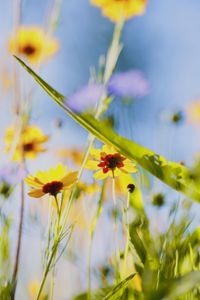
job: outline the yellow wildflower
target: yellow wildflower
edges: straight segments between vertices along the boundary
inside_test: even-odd
[[[192,102],[191,102],[186,109],[186,112],[189,123],[200,126],[200,100],[196,100]]]
[[[91,154],[94,158],[94,160],[88,160],[87,165],[86,163],[86,168],[93,170],[100,170],[94,174],[94,178],[97,179],[104,179],[109,176],[111,177],[115,177],[125,173],[133,173],[137,171],[137,170],[134,164],[129,160],[125,157],[123,156],[112,147],[105,145],[100,149],[91,149]]]
[[[58,152],[57,153],[59,157],[64,158],[62,159],[68,158],[75,164],[79,166],[80,166],[83,160],[83,151],[82,151],[79,149],[71,148],[73,149],[66,149],[65,148],[58,150]]]
[[[100,7],[102,11],[102,14],[107,17],[112,21],[114,22],[118,22],[120,20],[126,20],[131,18],[137,15],[142,15],[145,11],[146,6],[147,4],[147,0],[91,0],[91,3],[95,5]]]
[[[15,128],[14,126],[10,126],[7,130],[5,136],[5,144],[6,146],[5,151],[7,152],[11,151],[14,147],[14,151],[12,159],[18,161],[22,159],[24,157],[30,159],[34,159],[39,153],[47,151],[46,150],[43,144],[48,140],[48,136],[44,135],[40,128],[34,125],[29,125],[25,127],[24,128],[19,137],[17,137],[15,132]],[[15,139],[17,140],[15,146]]]
[[[10,40],[9,41],[9,51],[14,54],[18,55],[22,55],[26,58],[27,58],[30,63],[39,63],[50,57],[56,53],[58,49],[58,42],[56,39],[46,36],[44,30],[38,26],[21,26],[18,30],[15,36],[11,36]]]
[[[30,282],[28,286],[28,291],[30,299],[31,300],[35,300],[37,296],[39,288],[40,288],[40,282],[38,280],[34,280]],[[45,296],[43,292],[40,297],[41,300],[45,299]]]
[[[50,168],[49,172],[43,171],[37,171],[35,175],[36,176],[29,175],[25,180],[25,181],[28,185],[32,187],[31,191],[27,194],[31,197],[35,198],[39,198],[45,195],[46,194],[48,194],[55,197],[60,193],[65,190],[67,190],[71,188],[76,181],[77,179],[77,172],[66,171],[67,168],[60,163],[60,164],[57,165],[55,169],[51,168]]]

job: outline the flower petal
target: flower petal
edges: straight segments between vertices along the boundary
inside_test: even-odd
[[[43,189],[34,189],[30,191],[29,190],[28,195],[31,197],[36,198],[40,198],[46,194],[41,190]]]
[[[92,160],[88,160],[85,166],[85,168],[92,170],[96,170],[99,169],[98,164],[100,163],[98,161]]]
[[[93,177],[98,180],[101,180],[107,178],[109,175],[109,171],[108,173],[104,173],[102,172],[104,171],[100,170],[94,174]]]
[[[61,180],[63,184],[63,189],[66,187],[68,187],[74,184],[77,180],[77,178],[78,172],[71,172],[69,173]]]

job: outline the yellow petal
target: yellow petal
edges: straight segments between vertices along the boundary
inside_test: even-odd
[[[97,149],[93,148],[90,150],[90,153],[95,159],[100,160],[102,150],[101,149]]]
[[[77,180],[77,178],[78,172],[71,172],[69,173],[61,180],[64,186],[63,188],[69,186],[70,186],[76,182]]]
[[[28,195],[31,197],[36,198],[40,198],[44,195],[46,194],[41,190],[43,189],[34,189],[30,191],[29,190]]]
[[[124,162],[124,167],[122,169],[127,172],[129,173],[133,173],[137,172],[137,168],[136,167],[133,163],[129,162],[125,163],[127,162]]]
[[[98,161],[92,160],[88,160],[85,166],[85,168],[92,170],[96,170],[99,169],[98,164],[100,163]]]
[[[108,173],[104,173],[102,172],[104,171],[100,170],[94,174],[93,177],[98,180],[101,180],[107,178],[109,175],[109,171]]]

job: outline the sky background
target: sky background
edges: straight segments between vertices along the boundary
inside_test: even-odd
[[[192,162],[194,157],[200,150],[200,129],[191,125],[186,121],[177,127],[164,120],[161,116],[186,108],[190,101],[200,98],[200,39],[199,35],[200,23],[200,0],[150,0],[145,15],[127,22],[123,31],[122,40],[124,47],[117,66],[117,71],[124,71],[134,68],[142,70],[150,81],[150,94],[134,103],[130,108],[123,108],[119,101],[112,104],[112,108],[119,124],[118,129],[120,133],[172,160],[177,161],[184,160],[189,166]],[[55,33],[60,42],[61,48],[57,55],[47,64],[43,66],[39,73],[43,78],[60,92],[67,97],[89,81],[89,71],[91,66],[97,67],[100,55],[105,54],[111,40],[114,26],[110,21],[101,16],[100,10],[90,5],[88,0],[64,0],[58,27]],[[50,163],[57,163],[58,159],[51,152],[51,147],[58,142],[66,146],[85,146],[87,134],[83,129],[66,115],[25,73],[22,69],[21,75],[34,87],[34,106],[32,120],[41,126],[45,132],[53,134],[50,144],[50,156],[43,156],[37,159],[36,163],[28,165],[30,170],[36,170],[39,165],[48,168]],[[8,37],[12,30],[13,11],[14,1],[1,1],[0,20],[0,40],[1,50],[0,65],[12,66],[12,59],[7,52]],[[22,20],[23,24],[31,24],[44,25],[49,5],[46,0],[23,0]],[[24,241],[27,250],[32,245],[30,256],[24,255],[23,266],[29,263],[31,257],[35,263],[33,268],[27,272],[32,278],[34,271],[38,271],[39,266],[35,257],[41,249],[39,244],[35,243],[38,237],[36,231],[25,228],[26,234]],[[0,104],[1,112],[0,124],[1,128],[0,134],[2,138],[5,128],[12,122],[11,105],[12,95],[2,93]],[[64,126],[59,130],[55,128],[54,123],[57,118],[62,119]],[[81,281],[75,271],[69,274],[73,277]],[[131,131],[127,129],[127,124],[125,120],[128,115]],[[102,259],[102,251],[100,251],[97,261]],[[19,299],[26,299],[22,292]],[[57,290],[63,283],[61,278]],[[199,209],[196,204],[195,208],[198,214]],[[63,295],[62,300],[68,299]],[[80,278],[85,275],[84,270]],[[158,217],[162,218],[165,212]],[[22,281],[27,279],[21,278]]]

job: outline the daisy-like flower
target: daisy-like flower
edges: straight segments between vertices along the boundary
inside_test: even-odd
[[[55,197],[60,193],[66,190],[70,189],[77,180],[77,176],[78,172],[67,171],[67,168],[60,163],[60,164],[57,165],[55,169],[54,168],[50,168],[49,172],[43,171],[37,171],[35,175],[36,176],[29,175],[25,180],[26,183],[31,187],[33,188],[31,190],[28,194],[29,196],[35,198],[40,198],[43,196],[47,194]]]
[[[45,34],[44,30],[38,26],[21,26],[18,30],[16,34],[17,35],[11,36],[11,37],[9,41],[9,51],[14,54],[23,56],[31,63],[36,64],[43,61],[48,58],[52,56],[57,52],[59,45],[57,40],[51,37],[47,37]]]
[[[11,126],[7,129],[4,140],[5,142],[5,151],[8,152],[13,151],[13,155],[12,158],[14,161],[18,161],[22,160],[23,157],[30,159],[34,159],[39,153],[47,151],[44,147],[44,143],[49,139],[48,136],[44,135],[40,128],[34,125],[27,125],[22,131],[19,138],[16,136],[15,127]],[[16,145],[15,143],[15,139],[17,139]]]
[[[95,180],[96,179],[104,179],[109,176],[111,177],[115,177],[121,175],[125,173],[133,173],[137,171],[136,167],[135,166],[130,160],[123,156],[112,147],[108,146],[109,145],[105,145],[100,149],[91,149],[91,154],[94,159],[92,160],[88,160],[86,167],[87,168],[91,170],[98,170],[94,175]]]
[[[101,8],[102,12],[103,15],[109,18],[112,22],[117,22],[124,19],[126,20],[138,15],[142,15],[145,11],[147,3],[147,0],[91,0],[91,3]]]

